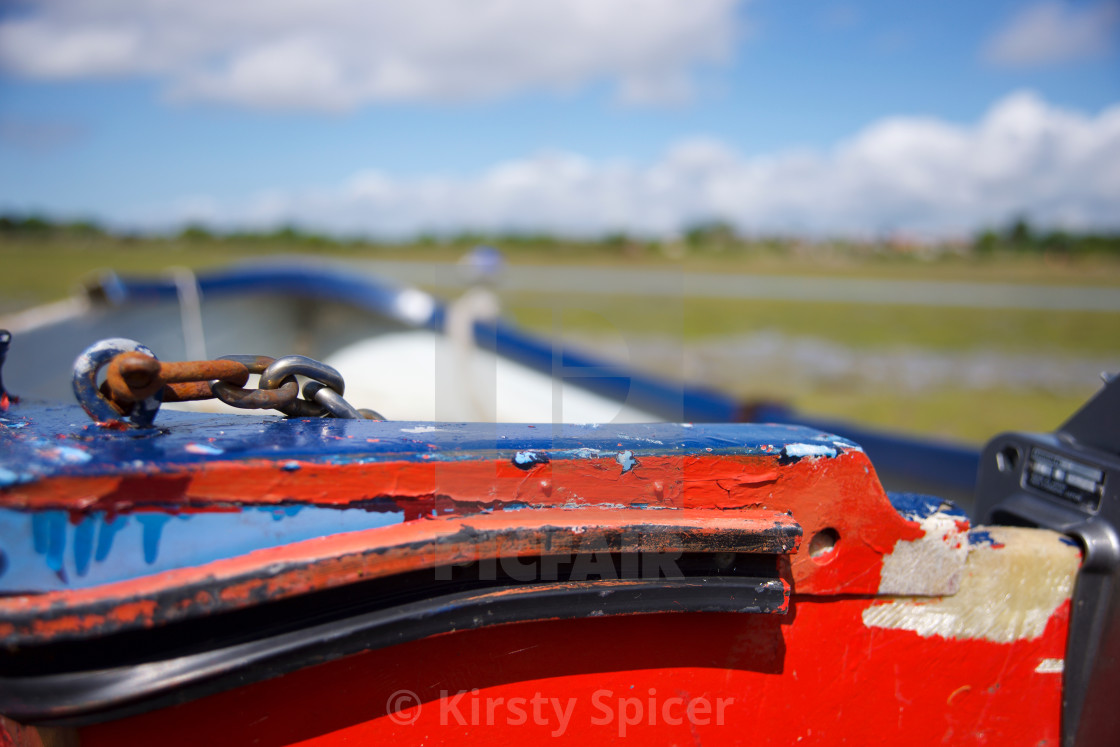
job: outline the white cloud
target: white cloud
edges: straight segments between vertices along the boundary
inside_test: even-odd
[[[1120,30],[1120,1],[1108,0],[1091,5],[1079,7],[1055,0],[1048,0],[1028,6],[1020,12],[985,45],[984,54],[988,60],[1000,65],[1015,67],[1049,64],[1098,57],[1109,53],[1115,48],[1117,35]]]
[[[930,118],[894,117],[875,122],[829,151],[801,150],[747,158],[719,141],[697,139],[676,144],[653,164],[640,165],[618,161],[595,161],[570,153],[548,153],[502,163],[470,177],[397,178],[374,169],[360,172],[342,184],[305,190],[275,191],[231,205],[213,202],[206,217],[179,212],[175,218],[202,217],[227,225],[270,225],[290,221],[334,232],[352,231],[402,235],[418,231],[517,230],[589,235],[618,230],[644,234],[670,234],[699,219],[722,218],[749,232],[867,235],[899,231],[930,235],[956,235],[1003,223],[1022,212],[1041,223],[1079,229],[1100,228],[1120,229],[1120,104],[1090,116],[1053,107],[1032,93],[1018,92],[998,101],[975,125],[961,126]]]
[[[0,22],[0,67],[32,78],[71,79],[105,76],[150,76],[162,82],[169,96],[189,100],[216,100],[250,107],[343,110],[371,102],[477,100],[540,89],[566,91],[604,80],[614,83],[623,102],[676,102],[691,95],[693,73],[698,66],[728,62],[739,31],[739,0],[408,0],[238,0],[230,3],[211,0],[39,0],[30,4],[31,12]]]

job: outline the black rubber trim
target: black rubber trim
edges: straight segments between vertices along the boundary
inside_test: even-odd
[[[74,726],[111,720],[175,704],[364,651],[382,648],[442,633],[514,622],[644,613],[693,612],[783,613],[787,608],[786,584],[774,577],[725,576],[526,584],[449,594],[377,610],[268,637],[161,660],[82,671],[0,678],[0,712],[20,722]]]

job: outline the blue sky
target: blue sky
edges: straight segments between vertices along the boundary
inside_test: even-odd
[[[96,218],[120,226],[164,230],[194,219],[225,226],[265,226],[290,221],[330,231],[401,235],[420,230],[519,229],[581,234],[617,230],[663,235],[701,218],[723,218],[752,233],[961,235],[1025,212],[1044,224],[1120,230],[1120,2],[1113,0],[1018,2],[801,2],[714,0],[506,0],[386,2],[347,0],[285,3],[169,0],[156,6],[137,0],[56,0],[8,3],[0,14],[0,209]]]

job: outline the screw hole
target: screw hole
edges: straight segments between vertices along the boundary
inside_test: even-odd
[[[819,563],[824,563],[828,562],[832,559],[835,548],[840,538],[838,532],[832,528],[825,528],[816,533],[812,538],[809,544],[809,556]]]

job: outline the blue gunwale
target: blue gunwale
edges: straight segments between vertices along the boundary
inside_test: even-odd
[[[687,454],[769,456],[810,451],[815,456],[834,456],[860,448],[846,439],[801,426],[744,424],[660,424],[586,425],[382,422],[329,419],[282,419],[258,416],[231,416],[165,411],[159,414],[153,429],[120,431],[97,427],[79,407],[21,402],[0,416],[0,506],[7,488],[60,477],[153,475],[221,463],[266,460],[283,470],[311,463],[343,464],[440,460],[509,461],[530,466],[537,461],[617,459],[621,470],[647,456]],[[0,572],[0,593],[41,593],[121,581],[314,538],[393,525],[406,520],[402,508],[389,498],[341,508],[289,503],[272,506],[230,505],[219,511],[182,513],[182,507],[150,505],[123,515],[97,510],[76,512],[60,508],[33,511],[0,507],[0,546],[6,557]]]
[[[745,423],[717,424],[605,424],[601,425],[384,422],[335,419],[298,419],[160,411],[153,429],[121,431],[98,428],[79,407],[21,403],[0,416],[0,469],[8,471],[0,486],[63,475],[88,476],[149,472],[155,469],[233,460],[294,460],[332,463],[513,458],[519,453],[542,452],[553,458],[572,459],[610,457],[629,451],[635,456],[707,453],[750,455],[775,455],[788,445],[805,443],[820,444],[842,450],[860,449],[849,440],[804,426]]]

